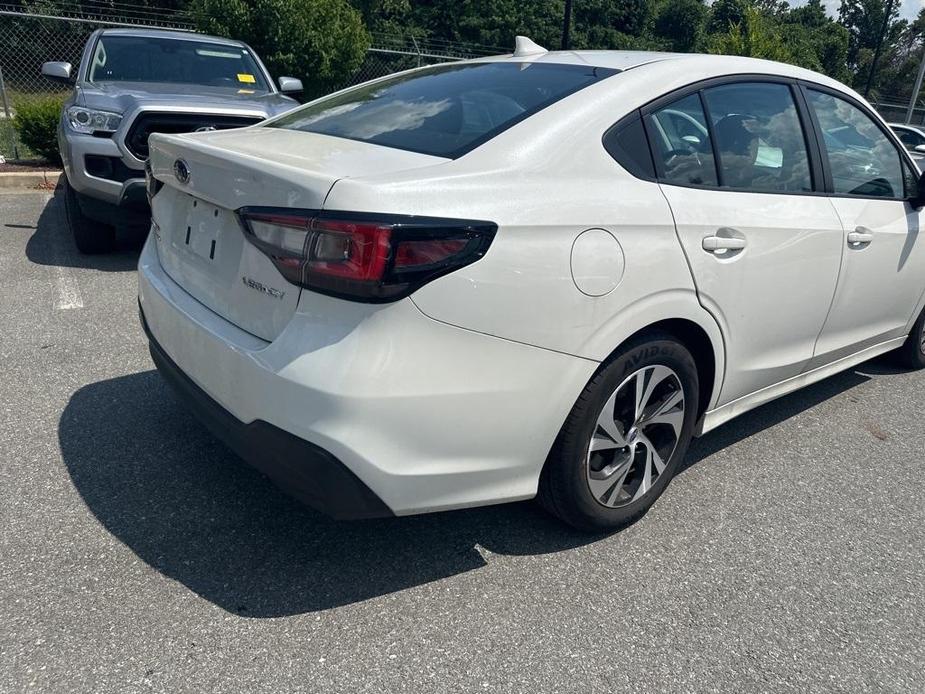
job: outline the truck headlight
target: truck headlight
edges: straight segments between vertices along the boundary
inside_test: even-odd
[[[116,131],[122,120],[121,114],[75,106],[71,106],[66,112],[68,122],[72,129],[79,133],[92,134],[96,132],[112,133]]]

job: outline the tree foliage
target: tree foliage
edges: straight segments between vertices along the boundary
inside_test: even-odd
[[[344,0],[192,0],[189,10],[199,29],[207,33],[232,37],[245,41],[255,49],[275,76],[288,75],[302,78],[306,85],[307,97],[321,95],[342,84],[360,66],[369,45],[369,38],[360,13]]]
[[[695,51],[701,42],[707,19],[710,11],[701,0],[667,0],[661,7],[655,21],[655,31],[658,36],[670,44],[671,50],[682,52]],[[725,0],[717,0],[718,3]]]
[[[876,94],[907,94],[914,79],[925,36],[925,9],[913,23],[898,19],[899,3],[895,1],[884,26],[888,0],[841,0],[837,18],[828,14],[823,0],[810,0],[798,8],[780,0],[697,0],[574,0],[569,43],[572,48],[635,49],[723,53],[753,56],[797,64],[824,73],[860,88],[865,85],[881,30],[886,30],[874,81]],[[189,0],[203,30],[239,37],[253,44],[277,73],[289,72],[306,79],[320,91],[340,82],[358,64],[367,40],[363,25],[375,35],[391,34],[509,49],[516,34],[524,34],[553,50],[560,46],[565,0]],[[180,4],[187,0],[168,0]]]
[[[712,35],[708,51],[712,53],[752,57],[784,62],[794,62],[794,55],[792,49],[782,38],[779,27],[773,24],[767,16],[761,13],[754,6],[747,6],[741,21],[731,25],[726,32]]]

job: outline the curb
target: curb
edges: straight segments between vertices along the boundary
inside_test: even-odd
[[[0,190],[9,189],[55,189],[63,172],[52,170],[49,171],[13,172],[0,172]]]

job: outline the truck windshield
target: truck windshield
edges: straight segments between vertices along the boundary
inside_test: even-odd
[[[174,38],[104,35],[98,39],[89,71],[89,81],[94,83],[119,82],[186,84],[233,88],[250,92],[268,92],[267,83],[254,57],[247,49],[236,46]]]
[[[618,70],[579,65],[543,63],[486,62],[443,65],[399,75],[345,91],[306,105],[272,122],[266,126],[324,134],[442,157],[456,158],[494,137],[504,130],[570,94],[613,74]]]

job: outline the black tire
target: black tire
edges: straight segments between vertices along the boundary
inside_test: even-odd
[[[549,511],[567,523],[579,529],[589,531],[611,530],[629,525],[644,515],[667,486],[685,455],[689,446],[697,414],[699,398],[698,372],[693,357],[684,345],[668,334],[652,334],[629,344],[602,366],[576,401],[555,442],[541,476],[538,495],[540,503]],[[663,471],[655,478],[649,490],[636,499],[615,507],[604,505],[610,491],[600,501],[592,494],[588,471],[593,459],[589,452],[592,436],[601,437],[598,418],[614,393],[620,390],[615,400],[618,404],[626,395],[622,387],[640,371],[643,375],[655,373],[650,367],[666,367],[674,372],[670,387],[675,395],[683,389],[683,424],[677,429],[671,428],[671,439],[676,441],[665,463]],[[613,455],[624,455],[632,477],[638,467],[636,449],[647,450],[634,444],[614,451]],[[664,431],[661,424],[649,425],[642,418],[637,428],[656,426],[655,434]],[[637,424],[623,431],[636,438]],[[622,484],[615,494],[629,496]]]
[[[925,310],[923,310],[913,327],[909,336],[903,346],[896,351],[896,355],[897,359],[901,365],[911,369],[921,369],[925,368]]]
[[[115,243],[115,230],[113,226],[98,222],[88,217],[81,209],[79,195],[71,186],[68,180],[64,176],[64,202],[66,221],[79,251],[84,254],[100,254],[107,253],[113,250]]]

